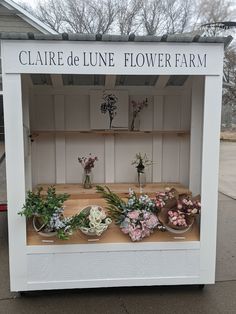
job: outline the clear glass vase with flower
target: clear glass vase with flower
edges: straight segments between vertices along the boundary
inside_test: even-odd
[[[96,156],[92,156],[91,152],[88,157],[78,157],[78,160],[79,162],[82,166],[84,170],[82,181],[83,186],[85,189],[89,189],[92,188],[92,170],[94,167],[95,166],[95,162],[98,161],[98,157]]]

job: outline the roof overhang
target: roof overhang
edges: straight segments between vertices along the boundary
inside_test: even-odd
[[[185,81],[185,76],[192,75],[222,75],[224,47],[228,45],[232,39],[232,36],[226,37],[174,36],[138,36],[98,35],[63,34],[57,35],[29,34],[16,34],[1,33],[3,62],[4,73],[56,74],[117,75],[146,75],[150,76],[165,75],[165,76],[172,75],[182,76],[181,80]],[[173,85],[172,81],[169,85]]]
[[[19,5],[13,1],[11,0],[0,0],[0,4],[7,8],[11,12],[18,16],[34,27],[44,34],[59,34],[34,16],[24,9]]]

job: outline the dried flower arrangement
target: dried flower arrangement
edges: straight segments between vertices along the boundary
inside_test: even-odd
[[[147,97],[146,99],[140,102],[137,102],[133,100],[131,101],[132,109],[132,119],[130,128],[133,132],[135,125],[135,121],[138,115],[142,110],[148,106],[148,102]]]
[[[78,160],[79,162],[87,173],[90,173],[92,169],[95,165],[95,161],[98,161],[98,157],[96,156],[92,156],[91,152],[88,157],[78,157]]]
[[[112,122],[114,118],[117,113],[117,104],[118,98],[113,94],[104,94],[103,98],[104,102],[102,103],[100,107],[101,113],[106,114],[108,111],[109,117],[109,127],[111,130],[112,126]]]
[[[78,160],[80,164],[81,164],[84,169],[83,186],[83,187],[88,189],[93,187],[92,186],[91,173],[92,168],[94,168],[96,160],[97,161],[98,161],[98,157],[96,156],[92,156],[91,152],[88,157],[78,157]]]

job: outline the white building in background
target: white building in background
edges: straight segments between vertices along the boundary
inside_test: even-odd
[[[26,33],[30,32],[36,34],[57,34],[57,32],[55,31],[28,12],[15,2],[11,0],[0,0],[0,33]],[[0,77],[0,140],[3,140],[4,128],[3,110],[2,97],[2,80]]]
[[[11,0],[0,0],[0,32],[12,32],[21,33],[28,32],[48,34],[55,34],[58,33],[46,25],[15,2]]]

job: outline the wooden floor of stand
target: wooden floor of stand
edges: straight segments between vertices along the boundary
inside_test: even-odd
[[[47,238],[46,239],[35,232],[32,226],[32,222],[27,224],[27,245],[56,245],[99,243],[130,243],[131,241],[129,237],[121,232],[118,225],[112,224],[107,231],[103,233],[101,237],[88,237],[79,231],[75,232],[70,238],[69,240],[59,240],[57,237]],[[86,190],[79,184],[58,184],[55,185],[57,193],[66,193],[70,194],[70,198],[65,203],[65,216],[70,216],[78,212],[83,208],[89,205],[98,205],[104,207],[106,206],[106,202],[96,192],[95,188]],[[155,230],[151,236],[142,240],[142,242],[163,242],[174,241],[178,242],[183,241],[199,241],[200,237],[199,232],[199,226],[195,222],[191,230],[182,234],[175,234],[168,232],[162,232]],[[148,184],[143,188],[143,192],[153,197],[157,191],[162,191],[167,187],[175,187],[179,193],[191,193],[188,189],[182,185],[177,183],[151,183],[153,184]],[[107,184],[111,190],[117,193],[124,198],[128,198],[128,189],[132,188],[135,192],[139,193],[139,188],[132,184],[125,183],[127,184]],[[45,193],[49,185],[42,184],[43,189],[43,193]]]

